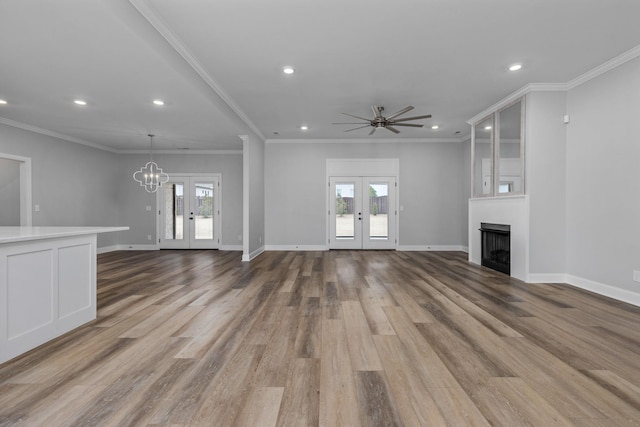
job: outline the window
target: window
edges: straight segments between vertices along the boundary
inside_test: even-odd
[[[474,124],[472,130],[472,156],[473,197],[491,197],[524,194],[524,103],[522,97],[515,102],[493,113]]]

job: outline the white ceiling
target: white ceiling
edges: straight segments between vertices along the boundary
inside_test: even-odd
[[[469,134],[466,120],[530,82],[567,82],[640,44],[640,0],[625,0],[179,0],[0,0],[0,97],[9,103],[0,107],[0,122],[38,129],[79,142],[96,144],[117,151],[145,150],[148,146],[147,133],[156,134],[155,149],[241,149],[239,135],[254,132],[266,139],[333,138],[368,139],[369,128],[345,133],[351,126],[330,124],[350,120],[340,112],[370,117],[372,104],[384,106],[388,115],[410,104],[416,108],[406,116],[432,114],[423,128],[401,128],[399,136],[381,128],[373,138],[460,138],[454,133]],[[515,62],[524,63],[521,72],[508,72],[507,66]],[[284,65],[292,65],[297,72],[289,77],[281,72]],[[89,103],[83,108],[72,103],[79,97]],[[157,97],[167,104],[158,108],[151,103]],[[310,127],[305,133],[298,128],[303,123]]]

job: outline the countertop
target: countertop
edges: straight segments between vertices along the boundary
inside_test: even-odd
[[[110,227],[88,226],[34,226],[28,227],[26,226],[0,227],[0,244],[55,238],[102,233],[129,230],[129,227]]]

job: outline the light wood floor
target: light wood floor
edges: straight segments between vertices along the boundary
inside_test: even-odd
[[[367,251],[267,252],[250,263],[242,263],[238,252],[196,251],[160,251],[152,252],[113,252],[99,256],[97,320],[0,367],[0,425],[84,426],[177,425],[230,426],[392,426],[623,426],[640,424],[640,309],[565,286],[527,284],[467,263],[465,253]]]

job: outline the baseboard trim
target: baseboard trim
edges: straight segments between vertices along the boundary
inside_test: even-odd
[[[243,249],[242,245],[221,245],[219,248],[219,250],[224,251],[242,251]]]
[[[265,246],[262,246],[249,254],[245,254],[243,253],[242,257],[242,261],[244,262],[248,262],[254,259],[265,251]]]
[[[272,251],[324,251],[329,250],[328,245],[267,245],[265,250]]]
[[[571,275],[566,275],[566,283],[576,287],[602,295],[611,298],[640,307],[640,293],[630,291],[587,279]]]
[[[112,245],[114,246],[102,247],[97,249],[98,254],[122,250],[141,251],[158,250],[160,249],[159,245]]]
[[[468,253],[468,247],[459,245],[399,245],[397,248],[398,251],[456,251]]]
[[[113,246],[109,246],[101,247],[97,248],[96,252],[97,254],[101,254],[110,252],[117,251],[118,249],[118,245],[111,245]]]
[[[566,274],[560,273],[541,273],[539,274],[529,274],[528,276],[527,283],[568,283]]]

